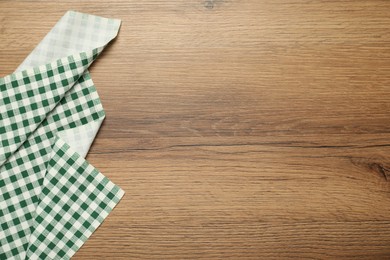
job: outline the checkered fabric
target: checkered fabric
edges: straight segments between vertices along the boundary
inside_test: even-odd
[[[120,24],[120,20],[110,19],[69,11],[60,20],[13,74],[0,79],[0,259],[68,259],[76,252],[103,221],[123,196],[124,192],[84,159],[97,132],[105,116],[98,94],[87,69],[109,42],[116,37]]]

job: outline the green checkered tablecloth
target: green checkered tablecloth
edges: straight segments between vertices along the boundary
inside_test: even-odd
[[[69,11],[58,22],[13,74],[0,78],[0,259],[69,259],[83,244],[102,222],[123,196],[124,192],[84,159],[95,136],[105,116],[98,94],[87,69],[111,40],[116,37],[120,24],[120,20],[110,19]]]

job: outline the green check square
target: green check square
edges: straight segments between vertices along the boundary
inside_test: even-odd
[[[24,79],[23,77],[23,80],[25,84],[29,84],[30,82],[30,78],[29,77],[25,77]]]
[[[4,104],[10,104],[11,101],[9,97],[4,97],[3,100]]]
[[[38,81],[42,80],[42,75],[40,74],[36,74],[35,77],[36,81]]]
[[[17,86],[18,88],[19,83],[18,85],[18,81],[15,80],[11,82],[12,87],[16,88]]]
[[[69,83],[67,79],[63,79],[61,82],[63,86],[67,86]]]
[[[74,70],[74,69],[78,68],[77,67],[76,63],[72,62],[69,64],[70,69]]]

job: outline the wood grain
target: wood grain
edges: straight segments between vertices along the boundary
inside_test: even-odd
[[[0,75],[11,73],[65,12],[70,9],[123,20],[119,37],[108,48],[93,66],[91,72],[108,116],[88,156],[88,160],[127,192],[124,199],[73,259],[352,259],[390,259],[390,253],[390,90],[390,1],[320,1],[264,0],[230,1],[214,0],[159,1],[76,1],[66,0],[59,3],[43,1],[0,1]]]

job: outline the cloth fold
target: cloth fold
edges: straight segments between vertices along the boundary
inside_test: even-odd
[[[82,245],[107,216],[123,196],[124,192],[84,159],[104,119],[105,114],[95,87],[87,69],[110,41],[116,37],[120,26],[120,20],[104,18],[72,11],[68,11],[58,22],[13,74],[0,78],[0,259],[69,259]]]

